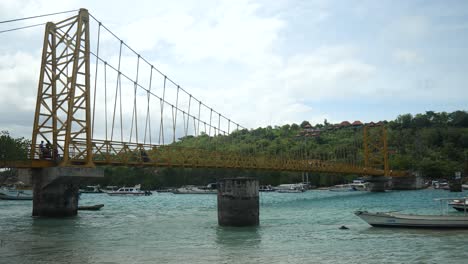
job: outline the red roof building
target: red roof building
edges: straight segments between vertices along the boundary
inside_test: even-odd
[[[347,121],[344,121],[340,123],[339,126],[342,127],[346,127],[351,126],[351,123]]]

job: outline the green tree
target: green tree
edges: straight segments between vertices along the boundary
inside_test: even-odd
[[[10,160],[26,160],[28,156],[28,150],[31,144],[30,140],[27,140],[22,137],[16,138],[11,137],[8,131],[0,131],[0,159],[5,161]]]

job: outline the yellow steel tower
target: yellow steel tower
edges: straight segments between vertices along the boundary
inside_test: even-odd
[[[87,9],[81,9],[78,15],[56,23],[47,23],[45,32],[36,108],[32,137],[31,159],[43,155],[43,150],[38,148],[39,142],[44,141],[50,144],[48,151],[51,158],[57,161],[59,166],[69,166],[76,165],[73,160],[81,160],[80,166],[93,167],[92,154],[91,131],[90,78],[90,64],[89,17]],[[86,146],[77,147],[75,143],[77,139],[86,142]],[[71,160],[70,149],[74,149],[73,158]]]

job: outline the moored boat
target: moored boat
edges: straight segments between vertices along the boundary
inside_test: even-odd
[[[276,190],[270,185],[260,185],[259,188],[259,192],[273,192]]]
[[[137,185],[133,187],[124,187],[120,188],[116,191],[112,192],[108,192],[107,194],[113,196],[136,196],[151,195],[151,192],[147,191],[144,191],[140,190],[141,185]]]
[[[467,198],[458,198],[460,199],[455,199],[450,202],[449,203],[448,205],[455,209],[455,210],[464,212],[468,212],[468,202]]]
[[[382,212],[372,213],[365,211],[356,211],[355,214],[370,225],[376,227],[394,227],[429,228],[468,228],[468,215],[426,215],[404,214],[392,212]]]
[[[409,214],[405,214],[394,212],[382,212],[372,213],[365,211],[356,211],[355,214],[372,226],[379,227],[406,227],[429,228],[468,228],[468,214],[464,213],[463,215],[458,214],[423,215]],[[459,198],[456,200],[453,198],[439,198],[435,200],[440,202],[441,213],[443,210],[443,202],[446,205],[452,203],[462,203],[465,207],[466,198]]]
[[[283,193],[300,193],[305,192],[305,189],[303,184],[282,184],[276,187],[276,192]]]
[[[100,210],[103,206],[104,208],[104,204],[96,204],[98,205],[84,206],[78,206],[78,210],[84,210],[95,211]]]
[[[107,193],[114,192],[118,190],[120,188],[117,186],[106,186],[102,189],[100,189],[102,192]]]
[[[7,200],[32,200],[33,198],[33,191],[30,189],[17,189],[16,187],[8,188],[5,187],[0,189],[0,199]]]
[[[183,186],[172,191],[172,193],[177,194],[217,194],[217,189],[216,189],[213,187],[208,186],[206,187],[201,187],[190,185],[185,185],[187,186]]]
[[[89,185],[91,186],[87,186],[82,189],[79,190],[80,193],[103,193],[103,192],[100,187],[99,185]]]
[[[329,191],[338,192],[346,192],[357,191],[357,189],[351,184],[339,184],[341,185],[336,185],[332,187],[329,188]]]

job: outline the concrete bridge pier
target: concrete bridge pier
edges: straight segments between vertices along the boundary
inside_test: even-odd
[[[366,182],[369,182],[369,190],[372,192],[384,192],[387,188],[387,186],[388,178],[384,176],[366,176],[368,177],[364,177]]]
[[[104,176],[104,170],[100,168],[85,168],[63,167],[51,167],[53,168],[34,169],[32,170],[33,192],[34,190],[33,205],[33,210],[32,215],[39,217],[63,217],[76,216],[77,214],[79,193],[78,190],[80,181],[91,178],[102,177]]]
[[[450,192],[461,192],[463,191],[462,187],[462,183],[461,179],[451,179],[453,180],[449,180],[449,188]]]
[[[218,208],[218,224],[221,226],[255,226],[259,225],[259,181],[256,179],[243,177],[245,178],[231,178],[223,179],[218,182],[218,194],[217,198]]]
[[[401,177],[392,177],[391,181],[393,190],[414,190],[421,189],[425,187],[424,180],[420,175],[411,175],[413,176]]]

